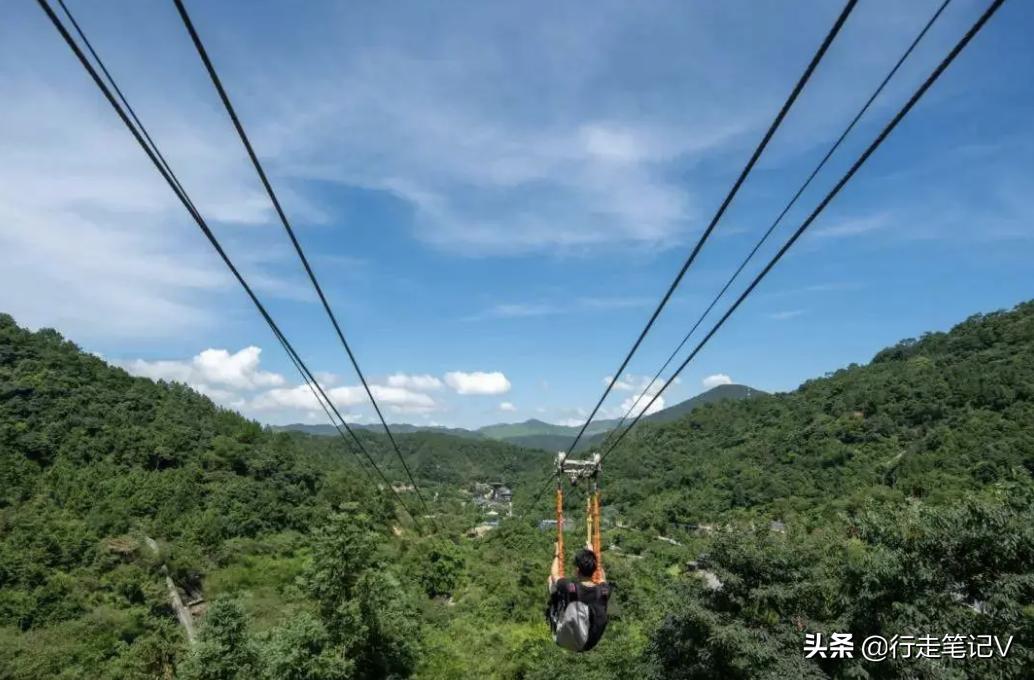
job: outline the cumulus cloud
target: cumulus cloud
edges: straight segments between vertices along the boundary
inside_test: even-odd
[[[718,386],[732,384],[732,380],[728,374],[717,373],[703,378],[702,384],[705,389],[711,389]]]
[[[261,348],[250,346],[233,353],[223,349],[207,349],[188,360],[162,360],[150,361],[138,359],[119,364],[133,375],[184,383],[224,406],[248,412],[256,412],[269,415],[299,412],[308,419],[311,414],[322,414],[322,410],[311,389],[305,384],[289,385],[281,374],[262,370],[260,366]],[[402,414],[423,414],[438,410],[439,404],[424,391],[442,388],[441,379],[426,374],[416,375],[397,373],[389,377],[386,384],[371,384],[370,388],[377,402],[391,412]],[[317,371],[316,376],[328,396],[340,411],[368,405],[370,400],[361,385],[342,385],[339,375]],[[361,414],[349,414],[349,420],[361,419]]]
[[[657,412],[663,409],[665,405],[665,400],[663,396],[658,397],[650,404],[651,400],[656,393],[656,390],[652,390],[648,393],[640,393],[630,396],[623,401],[620,407],[622,416],[631,409],[629,416],[633,418],[646,411],[645,415],[649,415]]]
[[[503,394],[511,390],[511,383],[502,372],[483,372],[479,371],[467,372],[453,371],[445,374],[445,382],[459,394],[464,395],[490,395]]]
[[[658,376],[655,382],[653,376],[629,374],[627,372],[624,377],[614,382],[613,376],[605,376],[602,381],[605,386],[613,383],[613,389],[621,391],[645,391],[648,387],[652,393],[666,382],[665,376]],[[681,384],[681,378],[676,376],[671,382],[674,386]]]
[[[259,370],[261,349],[255,346],[249,346],[233,354],[224,349],[206,349],[193,359],[194,368],[206,377],[208,381],[240,389],[249,389],[283,384],[285,378],[278,374]]]
[[[236,390],[251,390],[282,385],[286,381],[281,374],[260,370],[261,348],[254,346],[249,346],[234,353],[224,349],[206,349],[188,361],[170,360],[150,361],[139,359],[121,363],[122,367],[132,374],[157,380],[161,379],[186,383],[202,391],[198,386],[219,386]]]
[[[310,389],[305,384],[291,387],[269,389],[259,394],[248,402],[248,407],[257,411],[300,410],[320,410],[318,402]],[[374,384],[370,386],[372,392],[378,403],[387,406],[389,410],[398,413],[425,413],[437,409],[437,403],[428,395],[404,388]],[[340,386],[326,390],[327,395],[338,409],[364,405],[369,403],[367,394],[361,386]]]
[[[371,385],[371,390],[378,403],[386,404],[393,411],[399,413],[427,413],[436,409],[437,405],[433,398],[426,394],[400,387],[377,385]],[[335,390],[362,390],[357,388],[335,388]],[[334,394],[330,396],[335,399]]]
[[[518,409],[512,402],[504,401],[499,404],[499,410],[505,412],[514,412]]]
[[[294,387],[276,388],[268,390],[254,397],[248,404],[250,408],[259,411],[290,410],[320,411],[321,409],[317,400],[308,386],[303,384]]]
[[[636,390],[636,386],[632,383],[633,379],[631,375],[626,375],[624,379],[615,380],[613,376],[605,376],[602,381],[605,387],[613,384],[613,389],[628,391]]]
[[[424,391],[437,390],[443,387],[442,381],[437,377],[427,374],[412,375],[401,373],[396,373],[389,376],[386,381],[389,386]]]
[[[322,387],[339,385],[341,381],[341,376],[332,372],[318,371],[313,374]]]

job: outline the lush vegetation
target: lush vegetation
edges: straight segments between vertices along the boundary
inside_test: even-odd
[[[605,565],[616,588],[609,631],[594,653],[572,656],[550,642],[542,614],[551,535],[536,530],[537,514],[506,521],[479,540],[465,533],[484,518],[471,497],[474,482],[504,481],[516,487],[517,510],[544,483],[549,455],[499,442],[433,433],[402,434],[400,442],[435,517],[423,518],[413,491],[399,490],[421,527],[373,483],[339,439],[265,430],[179,385],[132,378],[46,330],[31,334],[0,316],[0,679],[63,678],[593,678],[659,677],[1026,678],[1034,674],[1034,302],[1006,312],[974,317],[952,330],[897,344],[871,361],[807,383],[793,393],[706,404],[671,423],[645,423],[608,462],[605,481]],[[899,635],[990,634],[1015,638],[1007,659],[914,659],[873,663],[860,659],[804,659],[805,632]],[[172,578],[199,621],[197,641],[189,645],[171,605],[165,576]],[[377,433],[359,433],[392,481],[404,478]],[[568,510],[576,514],[584,500],[573,493]]]

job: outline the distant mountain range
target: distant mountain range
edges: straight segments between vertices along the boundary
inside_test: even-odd
[[[536,419],[530,419],[519,423],[502,423],[485,426],[474,430],[436,426],[424,426],[408,424],[391,424],[392,431],[398,433],[433,432],[467,438],[503,441],[514,445],[551,451],[561,450],[568,446],[581,427],[552,424]],[[743,399],[767,394],[763,391],[744,385],[730,384],[718,386],[684,401],[645,417],[641,420],[651,422],[670,422],[682,417],[699,406],[717,401]],[[601,441],[618,423],[618,419],[595,420],[586,430],[585,437],[577,449],[584,450]],[[330,425],[312,425],[300,423],[270,427],[276,431],[297,431],[315,435],[334,435],[337,431]],[[382,426],[371,424],[349,424],[353,427],[373,431],[380,431]]]

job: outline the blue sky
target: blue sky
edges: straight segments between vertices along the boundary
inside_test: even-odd
[[[359,358],[393,421],[470,426],[532,418],[574,423],[594,402],[839,10],[839,2],[724,2],[720,3],[189,3],[192,15]],[[1032,297],[1034,158],[1034,4],[1012,0],[1004,8],[665,396],[669,405],[728,379],[775,392],[871,355],[899,339],[949,327],[972,313],[1003,308]],[[53,326],[84,347],[141,375],[181,380],[263,422],[318,421],[313,405],[270,333],[33,2],[12,4],[0,33],[0,308],[30,327]],[[310,366],[322,374],[344,413],[368,422],[370,410],[170,2],[68,2],[199,206]],[[940,2],[862,1],[603,410],[613,417],[657,367]],[[956,0],[777,234],[772,253],[986,5]]]

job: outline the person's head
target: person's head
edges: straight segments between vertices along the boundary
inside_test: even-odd
[[[579,551],[575,556],[574,560],[579,576],[583,578],[591,578],[596,570],[597,560],[595,553],[591,550],[586,548]]]

